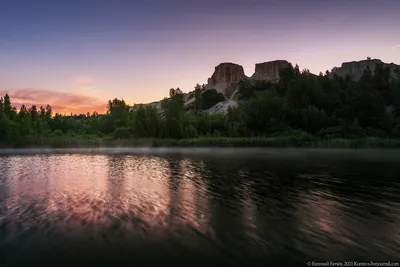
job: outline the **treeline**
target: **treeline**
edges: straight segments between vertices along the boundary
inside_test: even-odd
[[[203,136],[214,137],[266,137],[298,135],[320,138],[363,138],[367,137],[400,138],[400,73],[391,73],[390,69],[382,65],[378,65],[374,71],[366,69],[359,81],[353,81],[350,76],[343,78],[328,73],[317,76],[312,74],[307,70],[300,71],[298,66],[286,68],[281,71],[279,83],[275,84],[263,81],[243,80],[239,83],[239,88],[234,98],[238,103],[237,108],[229,108],[226,115],[220,114],[211,115],[202,111],[224,99],[214,90],[206,90],[197,85],[195,91],[195,101],[190,105],[184,106],[184,96],[180,94],[171,94],[171,98],[163,101],[161,112],[154,108],[139,108],[129,115],[127,130],[129,137],[173,138],[177,139],[186,138],[194,138]]]
[[[313,138],[327,139],[332,138],[344,138],[348,139],[369,137],[400,138],[400,73],[393,75],[388,67],[378,64],[374,71],[366,69],[359,81],[353,81],[350,76],[343,78],[328,73],[318,76],[310,74],[308,70],[300,71],[298,66],[284,69],[280,72],[280,81],[276,84],[260,81],[244,80],[239,83],[239,88],[233,98],[239,103],[236,108],[229,108],[227,114],[209,114],[204,111],[225,98],[214,90],[205,90],[204,86],[196,85],[191,103],[185,103],[189,99],[178,89],[170,91],[170,97],[163,100],[160,109],[153,107],[139,107],[129,112],[129,106],[122,100],[115,99],[107,102],[107,114],[91,113],[67,116],[53,113],[50,105],[38,108],[34,106],[29,108],[22,106],[19,111],[13,106],[8,95],[0,99],[0,144],[10,146],[21,146],[45,144],[46,140],[61,138],[80,138],[89,140],[100,139],[122,139],[145,138],[176,139],[206,137],[269,137],[298,135]]]

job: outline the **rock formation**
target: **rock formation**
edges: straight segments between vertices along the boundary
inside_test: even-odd
[[[215,71],[209,79],[207,85],[204,86],[202,90],[207,89],[215,89],[224,94],[227,100],[218,103],[209,109],[204,111],[211,114],[220,113],[226,113],[229,106],[235,107],[237,103],[231,99],[238,88],[238,82],[246,77],[243,67],[240,65],[232,63],[222,63],[215,67]],[[367,60],[348,62],[343,63],[340,67],[334,67],[329,75],[331,78],[335,74],[344,78],[348,73],[352,76],[354,80],[358,80],[361,76],[364,70],[368,68],[374,70],[377,64],[383,64],[389,67],[392,72],[392,75],[400,75],[400,66],[393,63],[387,64],[378,59],[367,59]],[[249,78],[252,80],[262,80],[272,82],[278,82],[280,70],[290,66],[289,62],[284,59],[255,64],[255,73]],[[184,105],[187,110],[191,109],[195,100],[195,91],[184,93]],[[132,111],[141,106],[143,107],[150,106],[160,109],[161,107],[161,101],[145,104],[138,104],[133,106],[130,110]]]
[[[215,70],[212,76],[208,80],[207,89],[211,89],[213,88],[229,97],[236,90],[237,84],[241,79],[245,78],[244,70],[242,66],[237,64],[231,63],[222,63],[215,67]]]
[[[279,78],[279,73],[281,69],[286,68],[290,66],[289,62],[285,60],[275,60],[277,61],[273,61],[261,63],[257,63],[255,66],[255,72],[251,77],[252,79],[257,80],[263,80],[273,82],[278,82]]]
[[[212,114],[216,114],[220,113],[225,114],[227,113],[229,107],[237,107],[237,102],[236,102],[232,100],[227,100],[220,102],[215,105],[212,107],[202,112]]]
[[[153,102],[144,104],[135,104],[129,108],[129,111],[133,111],[139,108],[143,108],[150,107],[160,109],[161,107],[161,101],[157,101]]]
[[[352,79],[356,81],[359,80],[363,73],[367,68],[370,68],[373,72],[375,69],[377,64],[382,64],[389,67],[392,73],[393,74],[394,74],[396,69],[400,69],[400,66],[393,63],[387,64],[378,59],[368,59],[366,60],[347,62],[342,63],[341,67],[334,67],[331,72],[330,75],[332,78],[335,74],[340,77],[344,77],[349,74],[352,78]]]

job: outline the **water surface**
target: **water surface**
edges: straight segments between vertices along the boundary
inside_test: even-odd
[[[400,153],[396,151],[375,150],[343,151],[334,150],[202,149],[114,149],[80,150],[2,150],[0,158],[0,266],[66,265],[131,266],[142,264],[179,264],[183,265],[219,263],[229,266],[261,266],[303,263],[308,260],[399,260],[400,253]]]

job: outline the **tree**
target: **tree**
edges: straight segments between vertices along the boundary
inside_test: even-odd
[[[244,115],[244,121],[246,126],[253,134],[258,135],[263,135],[271,133],[278,131],[282,128],[282,122],[283,114],[282,110],[283,104],[283,99],[279,97],[276,91],[261,91],[263,92],[258,92],[254,98],[244,103],[241,108],[243,109]]]
[[[183,94],[177,94],[169,99],[164,99],[161,104],[163,111],[163,115],[165,127],[165,131],[166,137],[175,138],[182,138],[184,134],[183,126],[184,108]]]
[[[7,93],[4,97],[3,110],[6,115],[10,117],[11,115],[12,108],[10,98],[8,94]]]
[[[183,94],[183,93],[178,87],[177,89],[171,88],[169,92],[169,94],[170,98],[174,97],[174,96],[179,94]]]
[[[116,128],[124,126],[124,128],[127,124],[128,115],[129,111],[129,107],[126,104],[124,100],[120,100],[116,98],[111,101],[110,99],[108,102],[107,107],[107,111],[109,114],[109,130],[113,132]]]
[[[315,134],[316,133],[327,125],[327,121],[328,119],[326,114],[324,111],[313,106],[308,106],[301,109],[300,108],[301,127],[303,130],[309,133]]]
[[[42,105],[39,110],[39,116],[41,119],[45,119],[46,112],[44,108],[43,107]]]
[[[372,78],[372,85],[376,88],[374,89],[378,90],[384,101],[387,106],[392,105],[393,103],[393,97],[391,87],[391,71],[389,67],[387,65],[386,67],[382,64],[377,64]]]
[[[134,137],[142,138],[147,137],[157,138],[161,137],[162,133],[162,124],[161,119],[159,113],[157,109],[152,107],[140,107],[134,111],[130,114],[129,123],[133,133]]]
[[[218,90],[214,89],[210,89],[201,93],[201,109],[204,110],[208,109],[212,107],[216,104],[220,102],[225,100],[225,98],[223,94],[216,91]]]
[[[0,97],[0,113],[3,113],[4,111],[4,101],[3,97]]]
[[[24,119],[25,117],[29,115],[29,113],[25,105],[23,104],[22,103],[20,110],[18,114],[18,116],[20,119]]]
[[[124,127],[119,127],[115,130],[114,134],[114,138],[117,139],[123,139],[128,138],[130,134],[129,133],[128,129]]]
[[[199,111],[200,111],[202,107],[201,108],[202,102],[202,91],[201,87],[197,84],[197,86],[195,88],[195,100],[194,107],[196,115]]]
[[[37,109],[35,105],[31,105],[33,106],[29,109],[29,111],[31,118],[32,121],[36,121],[38,117],[38,114]]]
[[[191,124],[187,126],[186,127],[184,133],[185,131],[185,138],[197,138],[198,136],[197,129]]]
[[[176,93],[174,88],[171,88],[169,91],[169,95],[171,98],[175,96]]]
[[[400,78],[393,81],[392,82],[391,87],[393,98],[394,107],[396,112],[397,117],[399,117],[400,119]]]
[[[47,103],[46,108],[45,116],[48,121],[51,119],[52,115],[52,107],[48,104]]]

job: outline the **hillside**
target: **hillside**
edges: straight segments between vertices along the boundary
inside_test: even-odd
[[[238,98],[237,94],[240,82],[245,80],[253,82],[260,81],[274,83],[278,83],[280,78],[280,71],[293,65],[285,60],[276,60],[272,61],[255,64],[255,72],[248,78],[244,72],[243,66],[234,63],[228,62],[221,63],[215,67],[213,74],[208,78],[207,83],[202,87],[202,91],[214,89],[219,93],[223,94],[224,100],[214,104],[216,105],[203,111],[212,114],[221,113],[225,114],[229,107],[236,107]],[[351,77],[353,81],[358,81],[365,70],[369,69],[373,72],[378,64],[389,68],[391,77],[396,77],[400,72],[400,66],[393,63],[385,63],[378,59],[368,59],[366,60],[346,62],[342,63],[341,67],[334,67],[331,72],[327,74],[327,77],[332,78],[336,75],[343,78],[347,76]],[[193,107],[195,99],[195,90],[184,94],[184,101],[186,110],[190,111]],[[136,104],[129,110],[133,111],[139,107],[144,107],[149,106],[161,109],[161,100],[155,102],[144,104]]]
[[[388,67],[392,76],[399,74],[395,73],[400,69],[400,65],[397,65],[393,63],[385,63],[378,59],[368,59],[366,60],[346,62],[342,63],[341,67],[334,67],[329,75],[331,78],[335,75],[345,78],[348,74],[353,80],[358,81],[362,75],[365,70],[369,69],[374,71],[378,65],[382,65],[384,67]]]
[[[373,146],[397,146],[400,135],[400,84],[399,67],[394,64],[386,64],[376,60],[345,63],[339,68],[335,68],[333,73],[315,75],[306,70],[302,70],[286,61],[281,60],[255,64],[255,73],[249,77],[245,76],[240,65],[229,63],[220,63],[215,69],[207,84],[195,86],[195,90],[184,94],[180,89],[170,89],[169,98],[146,104],[140,104],[129,107],[124,100],[115,99],[107,101],[107,114],[92,113],[68,116],[57,114],[53,115],[51,106],[28,108],[22,105],[19,112],[13,105],[9,94],[0,99],[0,146],[57,146],[118,144],[118,139],[126,139],[128,143],[138,139],[151,139],[164,140],[159,144],[198,145],[206,139],[205,145],[255,145],[294,146],[320,144],[335,139],[372,140]],[[375,138],[397,139],[393,142],[381,142]],[[181,139],[195,139],[195,142],[175,142]],[[353,141],[348,144],[360,147],[358,141]],[[215,144],[212,138],[220,138]]]

